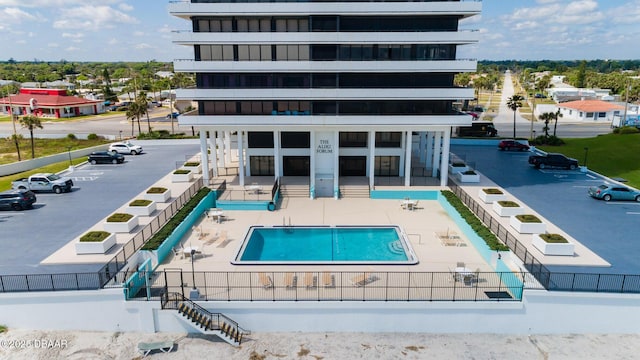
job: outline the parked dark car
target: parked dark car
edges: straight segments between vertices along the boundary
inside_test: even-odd
[[[578,161],[575,159],[567,157],[565,155],[558,153],[548,153],[544,155],[533,155],[529,156],[528,163],[534,165],[535,168],[543,169],[549,167],[555,167],[568,169],[573,170],[578,167]]]
[[[508,150],[528,151],[530,148],[527,140],[502,140],[498,145],[499,149],[504,151],[505,150],[510,151]]]
[[[588,193],[592,198],[601,199],[606,201],[615,200],[627,200],[636,201],[640,202],[640,191],[628,187],[617,185],[603,184],[596,187],[589,187]]]
[[[8,190],[0,193],[0,208],[7,209],[11,209],[19,211],[25,209],[30,209],[36,201],[36,197],[35,193],[29,190]]]
[[[88,160],[91,164],[104,163],[110,163],[115,164],[124,162],[124,156],[116,152],[102,151],[100,152],[93,152],[88,156]]]

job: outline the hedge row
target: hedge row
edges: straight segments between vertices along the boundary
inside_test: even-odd
[[[454,193],[448,190],[442,190],[441,193],[467,223],[476,233],[481,238],[484,240],[491,250],[504,251],[509,251],[509,248],[499,240],[476,216]]]
[[[157,250],[159,247],[194,209],[204,197],[206,197],[210,191],[209,187],[204,187],[197,192],[156,234],[154,234],[151,238],[142,248],[142,250]]]

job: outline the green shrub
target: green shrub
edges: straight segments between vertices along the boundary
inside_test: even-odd
[[[487,194],[500,195],[504,193],[499,189],[495,188],[484,188],[481,190]]]
[[[104,231],[90,231],[82,236],[79,241],[82,242],[99,242],[104,241],[107,237],[111,235],[111,233]]]
[[[463,172],[462,173],[462,174],[467,175],[476,175],[476,172],[473,170],[468,170]]]
[[[200,165],[200,162],[186,162],[185,161],[184,166],[191,167],[195,167]]]
[[[155,234],[150,239],[142,248],[142,250],[156,250],[171,234],[180,223],[189,215],[198,204],[210,191],[209,187],[204,187],[197,192],[168,222]]]
[[[519,207],[521,206],[517,203],[512,201],[498,201],[498,204],[503,207]]]
[[[568,243],[568,240],[563,236],[559,234],[552,233],[550,234],[539,234],[540,238],[542,238],[545,242],[550,243]]]
[[[534,215],[528,214],[523,214],[519,215],[516,215],[516,217],[520,222],[527,223],[542,223],[542,222],[539,218]]]
[[[89,133],[91,134],[88,134],[87,139],[90,140],[97,140],[99,138],[97,134],[93,133]]]
[[[71,133],[70,132],[67,136],[67,139],[72,140],[77,140],[77,138],[75,134]]]
[[[133,216],[132,214],[124,213],[115,213],[108,217],[106,221],[109,222],[126,222],[130,220]]]
[[[635,134],[640,132],[640,130],[637,128],[633,126],[623,126],[625,127],[614,129],[619,131],[617,132],[614,131],[614,134],[615,133],[623,135],[624,134]]]
[[[184,169],[178,169],[173,172],[173,174],[189,174],[191,171],[192,170]]]
[[[0,333],[4,333],[8,331],[8,327],[5,325],[0,325]]]
[[[141,199],[137,199],[129,203],[129,206],[140,206],[142,207],[150,205],[153,202],[150,200]]]
[[[464,167],[467,165],[463,162],[452,162],[451,165],[453,167]]]
[[[448,190],[442,190],[441,193],[445,198],[475,232],[478,236],[484,240],[491,250],[503,251],[507,251],[510,249],[498,239],[473,213],[470,209],[466,207],[458,197],[452,192]]]
[[[148,189],[146,193],[153,194],[158,194],[166,192],[169,189],[162,187],[152,187]]]

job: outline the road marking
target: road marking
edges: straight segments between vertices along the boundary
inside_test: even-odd
[[[640,215],[640,212],[626,212],[626,214],[633,215]]]
[[[94,176],[90,176],[86,177],[82,176],[83,177],[72,177],[73,180],[76,181],[80,182],[85,181],[94,181],[98,179],[99,177]]]
[[[597,179],[598,178],[594,176],[589,174],[586,174],[586,176],[593,179]]]
[[[608,205],[629,205],[640,206],[640,203],[634,202],[616,201],[610,201],[605,203]]]

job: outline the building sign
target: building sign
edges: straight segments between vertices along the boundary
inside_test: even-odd
[[[330,140],[322,139],[320,140],[319,141],[319,145],[317,146],[316,153],[320,153],[318,154],[325,153],[329,153],[327,154],[333,153],[332,143],[331,145],[329,141]]]

